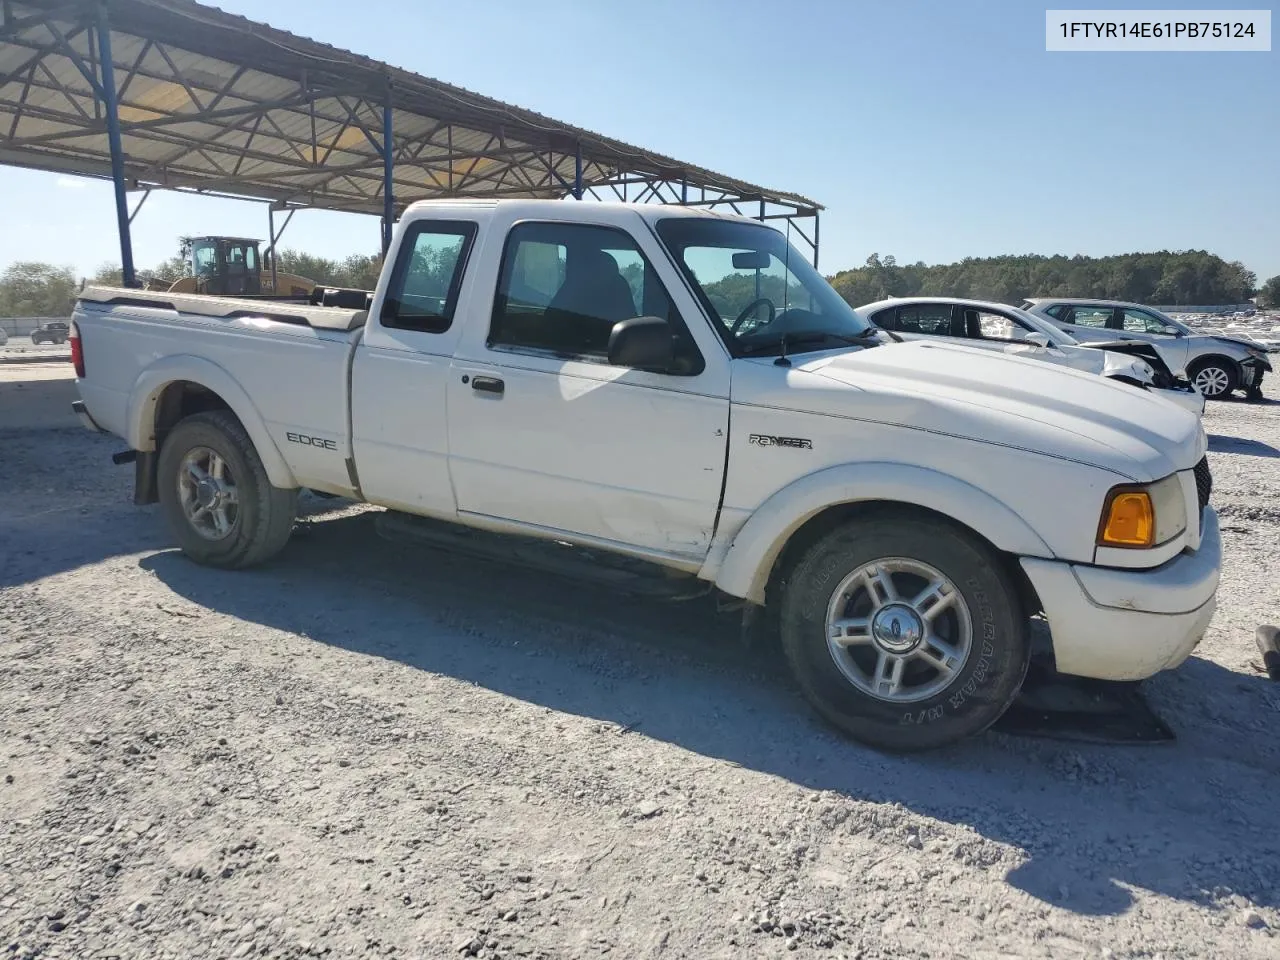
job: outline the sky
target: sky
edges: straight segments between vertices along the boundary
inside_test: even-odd
[[[270,4],[220,0],[220,8],[540,112],[557,119],[745,180],[808,196],[823,205],[820,265],[824,273],[862,264],[873,251],[906,262],[946,263],[968,257],[1031,253],[1103,255],[1136,251],[1202,249],[1245,264],[1262,280],[1280,273],[1280,45],[1265,53],[1049,53],[1045,51],[1045,5],[1019,0],[650,0],[638,5],[605,0],[486,0],[482,3],[387,0],[275,0]],[[66,264],[83,276],[105,262],[120,262],[110,183],[0,167],[0,269],[18,258]],[[176,253],[179,235],[224,234],[267,237],[265,205],[156,191],[133,222],[134,262],[147,268]],[[304,210],[295,216],[280,246],[334,258],[379,249],[377,217]],[[1131,9],[1154,5],[1092,1],[1079,7]],[[1199,9],[1250,6],[1198,0]]]

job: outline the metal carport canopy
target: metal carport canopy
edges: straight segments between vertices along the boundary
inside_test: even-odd
[[[270,201],[275,209],[315,208],[383,214],[384,248],[395,216],[414,200],[443,197],[602,198],[724,207],[758,218],[814,218],[810,230],[794,225],[817,259],[819,205],[803,196],[768,189],[618,141],[482,95],[187,0],[0,0],[0,164],[115,179],[125,278],[133,277],[125,191],[164,188]]]

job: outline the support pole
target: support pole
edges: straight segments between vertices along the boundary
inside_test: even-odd
[[[273,205],[269,203],[268,208],[269,232],[270,243],[269,250],[271,258],[271,273],[272,291],[273,295],[279,295],[277,272],[277,259],[275,247],[276,237],[274,226],[274,212]]]
[[[583,182],[582,180],[583,168],[581,145],[579,141],[576,146],[575,157],[575,174],[573,192],[575,199],[581,200],[583,196]]]
[[[383,126],[382,145],[384,184],[383,188],[384,198],[382,250],[384,260],[390,250],[394,219],[392,119],[391,88],[388,81],[383,110]]]
[[[106,1],[100,0],[97,10],[97,32],[100,66],[100,93],[105,109],[113,179],[121,256],[122,282],[125,287],[137,287],[131,244],[130,222],[124,170],[124,156],[122,147],[110,36],[110,28]]]
[[[819,239],[819,214],[815,210],[814,217],[813,254],[813,265],[816,271],[818,267]]]

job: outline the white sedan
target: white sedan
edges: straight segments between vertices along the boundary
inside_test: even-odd
[[[1206,400],[1189,382],[1177,380],[1153,347],[1134,340],[1082,343],[1047,321],[1015,306],[985,301],[945,297],[908,297],[883,300],[857,307],[854,311],[865,320],[904,339],[942,339],[963,341],[972,346],[1060,364],[1087,372],[1124,381],[1153,392],[1190,411],[1202,416]]]

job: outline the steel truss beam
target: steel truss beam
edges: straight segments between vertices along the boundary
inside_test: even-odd
[[[237,61],[233,45],[206,45],[194,32],[187,47],[179,13],[157,0],[157,28],[135,0],[0,0],[0,49],[12,65],[0,78],[0,162],[100,177],[110,172],[117,189],[163,189],[267,201],[292,208],[314,206],[382,215],[384,250],[395,215],[411,200],[433,196],[546,197],[689,205],[728,210],[767,221],[786,219],[817,259],[818,210],[786,195],[757,192],[701,168],[672,167],[672,161],[540,118],[466,92],[450,93],[384,65],[374,72],[294,49],[309,42],[296,37],[278,54]],[[146,200],[147,193],[134,210],[121,212],[122,258],[128,225]],[[168,101],[147,100],[158,83],[170,85]],[[105,15],[114,9],[123,12],[114,35]],[[198,70],[191,66],[193,55],[221,65]],[[815,221],[811,231],[800,225],[809,216]],[[208,23],[225,15],[210,9]]]

